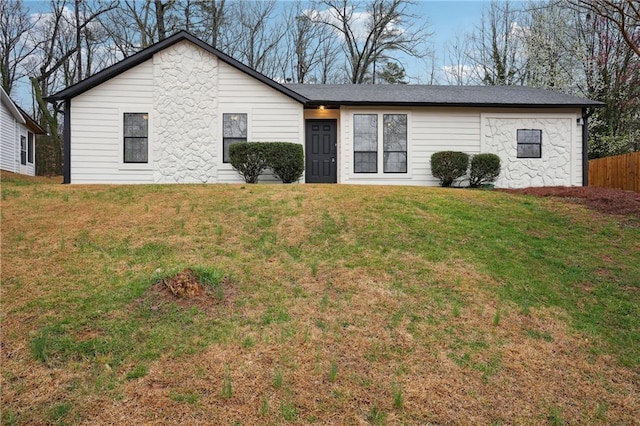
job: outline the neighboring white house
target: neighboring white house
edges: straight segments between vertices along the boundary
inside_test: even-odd
[[[502,170],[496,185],[500,187],[562,186],[583,185],[586,181],[586,147],[588,109],[598,107],[601,103],[549,91],[520,87],[473,87],[406,85],[282,85],[231,58],[186,32],[180,32],[48,98],[50,102],[64,101],[65,105],[65,183],[197,183],[241,182],[241,178],[228,162],[228,145],[244,141],[282,141],[303,144],[305,151],[305,182],[426,185],[437,185],[438,181],[431,175],[430,158],[433,153],[446,150],[498,154],[502,161]]]
[[[0,168],[10,172],[23,174],[33,176],[35,175],[35,135],[46,134],[46,132],[25,112],[12,101],[3,88],[0,87],[1,108],[0,117]]]

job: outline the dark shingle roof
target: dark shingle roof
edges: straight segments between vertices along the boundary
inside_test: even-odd
[[[519,86],[447,86],[425,85],[386,85],[348,84],[326,85],[302,84],[285,84],[286,87],[309,99],[312,105],[386,105],[409,106],[444,106],[541,107],[600,107],[602,103],[553,91]]]

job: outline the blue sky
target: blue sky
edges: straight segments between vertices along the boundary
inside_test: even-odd
[[[455,39],[456,35],[464,36],[464,34],[472,30],[480,21],[482,14],[483,8],[487,7],[490,2],[489,0],[461,1],[451,0],[447,1],[435,0],[416,0],[415,11],[423,14],[430,24],[429,29],[433,33],[432,38],[433,45],[436,57],[436,68],[441,68],[444,64],[446,43]],[[405,64],[407,70],[407,74],[413,77],[417,76],[422,80],[419,74],[424,74],[425,70],[420,70],[425,66],[416,62]]]

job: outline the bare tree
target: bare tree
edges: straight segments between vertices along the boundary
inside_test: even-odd
[[[606,19],[614,24],[620,32],[627,45],[640,57],[640,3],[636,0],[569,0],[572,4],[583,7]]]
[[[446,64],[443,69],[444,78],[448,85],[467,85],[472,83],[474,74],[469,63],[470,50],[468,36],[462,35],[457,35],[453,40],[445,43],[446,57]]]
[[[172,15],[175,11],[176,0],[169,0],[165,2],[158,0],[123,0],[119,2],[119,7],[114,9],[100,18],[102,25],[117,50],[119,56],[126,57],[165,38],[168,33],[183,25],[183,21],[178,17]]]
[[[226,20],[226,0],[211,0],[207,1],[200,1],[195,4],[199,10],[201,16],[202,28],[200,32],[203,39],[209,42],[209,44],[215,48],[220,48],[219,44]]]
[[[155,13],[156,21],[157,41],[165,40],[166,36],[166,15],[168,10],[175,4],[175,0],[167,0],[165,3],[161,0],[154,0]]]
[[[287,30],[282,47],[278,53],[279,58],[283,66],[283,75],[285,79],[300,83],[312,81],[316,82],[322,79],[320,75],[324,73],[321,69],[324,64],[334,65],[337,58],[338,50],[333,31],[327,26],[312,20],[313,10],[308,3],[306,8],[301,0],[297,0],[286,17],[285,26]]]
[[[365,83],[370,77],[376,78],[374,69],[376,61],[397,59],[394,54],[401,53],[416,57],[424,56],[422,45],[429,35],[424,24],[416,26],[417,17],[410,13],[409,6],[413,3],[408,0],[369,0],[362,8],[348,0],[324,0],[320,3],[328,8],[325,12],[315,12],[314,19],[334,29],[342,38],[341,42],[347,61],[347,75],[350,83]]]
[[[29,35],[34,26],[37,24],[37,20],[31,20],[29,16],[29,10],[25,8],[21,0],[0,2],[0,72],[2,79],[2,87],[10,95],[15,81],[25,75],[20,72],[22,64],[36,48],[35,44],[29,40]]]
[[[98,9],[77,13],[73,10],[69,14],[68,1],[52,1],[49,13],[42,15],[38,26],[33,28],[31,33],[36,43],[37,48],[33,50],[29,73],[35,102],[38,106],[38,117],[41,125],[49,130],[49,137],[41,140],[39,153],[45,150],[45,155],[37,155],[41,162],[37,165],[39,172],[61,174],[63,164],[63,153],[58,120],[61,110],[56,105],[51,111],[44,99],[56,89],[78,82],[81,76],[77,71],[78,63],[71,66],[72,58],[83,59],[76,53],[84,46],[78,43],[78,30],[83,35],[88,26],[92,25],[100,15],[114,8],[116,3],[100,3]],[[79,4],[74,1],[73,6]]]
[[[523,70],[526,66],[526,59],[521,41],[521,27],[517,20],[521,17],[520,12],[514,9],[509,1],[499,2],[492,0],[488,10],[483,13],[481,23],[471,35],[470,65],[477,76],[485,85],[501,85],[522,84],[524,80]]]
[[[266,1],[236,3],[234,8],[229,11],[230,17],[234,22],[235,26],[229,26],[223,34],[225,38],[224,44],[226,53],[257,71],[269,76],[277,75],[278,63],[278,52],[285,33],[285,27],[277,20],[276,7],[276,0],[264,0]]]

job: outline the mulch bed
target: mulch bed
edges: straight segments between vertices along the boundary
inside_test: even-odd
[[[567,201],[576,202],[586,205],[588,208],[609,214],[620,215],[631,215],[640,217],[640,193],[615,189],[592,187],[532,187],[521,189],[506,189],[502,191],[511,193],[532,195],[542,197],[558,197],[567,199]]]

